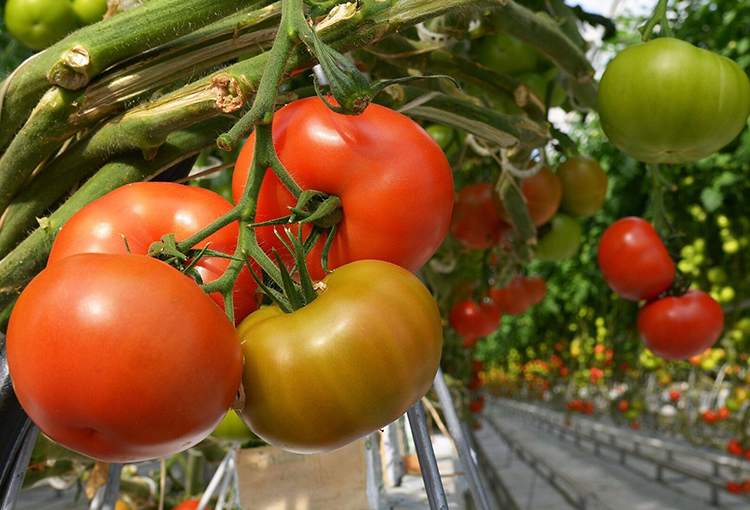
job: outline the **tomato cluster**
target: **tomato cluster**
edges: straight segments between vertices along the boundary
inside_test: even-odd
[[[587,415],[590,415],[594,412],[595,408],[593,401],[586,401],[584,400],[576,399],[567,403],[566,408],[569,412],[576,412]]]
[[[121,187],[79,210],[58,233],[46,267],[21,294],[9,321],[7,345],[9,367],[18,399],[33,421],[52,439],[77,452],[108,462],[131,462],[171,455],[198,443],[224,421],[216,433],[249,439],[249,430],[238,434],[235,416],[226,414],[232,404],[245,424],[261,438],[287,450],[309,453],[336,449],[395,420],[426,393],[437,371],[442,349],[442,325],[437,305],[428,290],[412,273],[431,257],[447,232],[453,201],[452,171],[439,147],[416,123],[397,113],[375,105],[357,118],[334,114],[317,98],[292,103],[275,115],[275,144],[280,158],[300,187],[340,197],[341,215],[330,251],[331,275],[322,270],[320,244],[308,256],[310,273],[320,280],[313,289],[317,298],[288,314],[275,303],[258,310],[257,285],[247,267],[241,270],[231,290],[238,330],[226,316],[222,293],[206,295],[199,285],[214,282],[227,271],[241,238],[239,221],[212,223],[235,211],[231,204],[211,191],[169,183],[147,182]],[[260,187],[256,221],[287,216],[294,197],[270,171]],[[278,252],[290,268],[295,261],[272,227],[256,227],[257,238],[269,257]],[[235,192],[239,198],[249,173],[254,141],[251,136],[235,168]],[[177,245],[198,233],[204,238],[185,251]],[[396,161],[390,156],[396,146],[405,156]],[[422,192],[412,193],[417,182]]]
[[[645,346],[656,355],[666,359],[688,359],[703,352],[717,341],[723,329],[724,315],[721,307],[709,294],[692,288],[683,295],[658,298],[672,286],[675,278],[675,265],[657,233],[649,223],[640,218],[628,217],[619,220],[609,226],[600,239],[597,258],[600,269],[610,288],[624,298],[635,301],[650,300],[638,313],[637,326]]]

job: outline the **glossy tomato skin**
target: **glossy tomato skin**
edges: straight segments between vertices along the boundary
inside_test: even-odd
[[[478,302],[468,300],[457,303],[451,308],[449,315],[449,321],[451,325],[461,337],[472,340],[484,337],[495,331],[499,326],[501,318],[501,311],[497,304],[491,300],[486,300]]]
[[[340,223],[329,254],[329,265],[332,269],[355,260],[372,259],[385,260],[415,272],[434,254],[447,233],[453,202],[453,180],[449,163],[437,143],[417,124],[406,116],[376,104],[371,105],[359,116],[340,115],[329,110],[318,97],[297,100],[279,110],[274,117],[274,143],[281,161],[302,189],[312,189],[338,196],[342,201],[343,219]],[[268,172],[260,190],[256,221],[260,222],[289,215],[288,207],[297,203],[272,172]],[[255,144],[252,134],[240,153],[234,172],[233,192],[237,201],[245,187]],[[261,246],[268,251],[276,249],[290,261],[288,253],[274,232],[275,228],[283,235],[283,227],[268,227],[255,229]],[[308,257],[308,264],[312,277],[318,279],[326,275],[320,264],[324,239],[321,239]]]
[[[570,257],[576,253],[580,247],[582,231],[578,222],[573,218],[565,214],[557,213],[551,221],[551,230],[544,236],[539,241],[536,248],[536,256],[539,260],[548,261],[561,261]]]
[[[638,160],[653,163],[683,163],[703,158],[717,151],[734,139],[744,127],[750,114],[750,81],[740,66],[724,57],[673,38],[659,38],[644,44],[639,44],[625,49],[609,64],[601,80],[598,95],[598,108],[604,132],[616,147]]]
[[[178,242],[190,236],[231,210],[232,205],[213,191],[165,182],[143,182],[126,185],[111,192],[81,209],[63,226],[54,243],[48,260],[48,264],[77,253],[100,253],[123,254],[129,253],[146,255],[151,244],[161,240],[162,236],[173,232]],[[257,286],[246,267],[240,273],[234,288],[234,299],[235,317],[237,324],[258,307],[256,296]],[[239,228],[235,221],[197,244],[194,248],[202,248],[209,245],[211,250],[233,255],[236,248]],[[228,258],[202,257],[195,266],[205,284],[221,276],[231,262]],[[211,297],[223,310],[224,302],[220,293],[213,293]]]
[[[440,361],[442,344],[442,326],[439,312],[432,296],[416,277],[404,269],[384,261],[367,260],[354,262],[340,267],[322,281],[326,287],[314,302],[290,314],[284,314],[277,306],[268,306],[250,315],[238,328],[245,358],[243,382],[246,390],[246,404],[240,415],[253,432],[269,443],[286,450],[301,453],[319,453],[339,448],[396,420],[425,394],[431,385]]]
[[[72,255],[44,269],[22,292],[10,317],[7,338],[7,358],[15,392],[23,408],[38,427],[53,440],[70,449],[104,462],[132,462],[172,455],[198,443],[218,425],[236,396],[242,373],[242,356],[238,336],[229,320],[192,279],[161,262],[141,255],[86,254]]]
[[[562,197],[559,210],[577,219],[592,217],[603,206],[607,192],[608,180],[607,175],[597,161],[587,156],[570,157],[558,167],[557,173],[562,189]]]
[[[11,35],[24,45],[33,50],[42,50],[61,39],[78,28],[78,23],[71,4],[70,0],[8,0],[5,5],[4,17],[7,28]]]
[[[496,193],[491,183],[479,183],[464,187],[457,193],[450,223],[450,232],[461,244],[469,248],[484,250],[505,241],[512,232],[512,226],[501,218],[496,208],[495,200]]]
[[[522,180],[521,186],[522,192],[527,202],[527,207],[531,218],[536,226],[540,226],[549,222],[558,210],[560,206],[563,191],[560,181],[548,166],[543,166],[534,176]],[[498,197],[496,204],[500,215],[503,220],[507,222],[511,221],[509,214]]]
[[[72,8],[78,20],[81,25],[86,25],[100,21],[107,11],[107,0],[72,0]]]
[[[642,308],[638,313],[637,327],[645,346],[658,356],[670,360],[684,360],[701,353],[714,344],[719,338],[723,329],[724,315],[720,304],[705,292],[698,290],[689,290],[685,295],[677,297],[667,297],[653,301]]]
[[[611,289],[624,298],[635,301],[643,299],[653,299],[666,290],[672,285],[675,275],[675,265],[657,233],[650,223],[638,217],[628,217],[619,220],[609,226],[600,239],[597,257],[600,270]]]

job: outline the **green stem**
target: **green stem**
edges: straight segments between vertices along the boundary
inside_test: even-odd
[[[664,197],[665,191],[665,182],[660,173],[659,165],[654,163],[648,163],[646,166],[648,173],[651,175],[653,184],[652,197],[652,206],[655,229],[663,241],[676,232],[669,219],[667,214]]]
[[[666,37],[672,37],[672,32],[667,18],[668,0],[659,0],[652,16],[647,22],[645,26],[641,28],[642,38],[643,42],[647,42],[652,36],[654,28],[658,24],[661,26],[662,32]]]

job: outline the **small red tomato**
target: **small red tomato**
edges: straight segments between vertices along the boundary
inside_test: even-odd
[[[716,422],[718,418],[716,414],[713,410],[707,410],[702,413],[702,417],[704,421],[708,424],[712,424]]]
[[[641,427],[639,422],[634,422],[636,421],[630,423],[630,425],[631,429],[635,430],[639,430],[640,428]]]
[[[455,304],[452,308],[449,315],[449,320],[451,325],[462,338],[475,340],[486,336],[493,332],[498,328],[501,317],[501,313],[499,307],[492,300],[488,300],[477,303],[473,301],[463,301]]]
[[[620,400],[618,404],[618,409],[623,413],[627,411],[629,407],[629,404],[627,400]]]
[[[646,347],[659,357],[671,360],[685,360],[703,352],[717,341],[723,329],[724,317],[721,305],[705,292],[698,290],[689,290],[685,295],[677,297],[666,297],[647,304],[638,313],[637,328]]]
[[[481,396],[480,397],[474,400],[469,403],[469,409],[471,413],[478,413],[482,411],[484,407],[484,398],[485,397]]]
[[[517,315],[523,313],[534,304],[538,303],[544,296],[541,292],[538,282],[529,282],[530,279],[519,275],[517,276],[503,288],[492,288],[490,291],[490,296],[498,305],[503,312],[512,315]],[[546,283],[543,290],[546,294]]]
[[[506,241],[508,236],[512,233],[512,226],[503,220],[499,215],[493,203],[493,197],[497,195],[491,183],[479,183],[464,187],[457,193],[450,223],[450,232],[461,244],[469,248],[484,250]]]
[[[717,414],[717,418],[720,420],[724,420],[730,417],[731,413],[729,411],[726,407],[723,407],[718,410]]]
[[[746,493],[750,492],[750,480],[746,479],[742,481],[741,488],[741,492]]]
[[[681,397],[681,392],[677,390],[671,390],[669,393],[669,397],[672,402],[678,402]]]
[[[741,443],[735,439],[731,439],[727,444],[727,452],[732,455],[737,456],[741,456],[744,450]]]
[[[172,510],[195,510],[198,508],[200,500],[198,499],[190,499],[192,500],[187,500],[182,503]],[[206,510],[211,510],[212,507],[206,506]]]
[[[736,494],[742,492],[742,487],[740,483],[729,481],[726,485],[726,490],[731,493]]]
[[[750,448],[743,453],[743,457],[747,460],[750,460]]]
[[[600,239],[597,258],[600,269],[606,281],[612,290],[624,298],[630,300],[653,299],[671,286],[675,276],[675,266],[663,243],[650,223],[638,217],[629,217],[618,220],[608,227]]]

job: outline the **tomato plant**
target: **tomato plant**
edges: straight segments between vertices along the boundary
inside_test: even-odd
[[[8,365],[18,400],[34,423],[53,440],[72,450],[106,462],[132,462],[172,455],[200,442],[219,424],[235,397],[241,381],[242,355],[237,334],[227,317],[190,278],[161,262],[141,255],[118,255],[87,253],[63,258],[40,273],[22,292],[11,315],[7,335]]]
[[[603,205],[605,200],[608,182],[607,175],[597,161],[592,158],[584,156],[570,157],[558,167],[557,173],[562,189],[562,198],[560,204],[561,211],[575,218],[587,218],[594,215]]]
[[[462,245],[474,249],[487,249],[500,243],[507,241],[507,237],[512,233],[512,226],[503,220],[496,209],[495,200],[496,193],[491,183],[479,183],[464,187],[457,193],[450,223],[450,232]]]
[[[215,193],[208,190],[171,183],[147,182],[123,186],[82,208],[64,225],[57,237],[51,251],[48,264],[74,254],[90,252],[120,254],[130,253],[146,255],[152,243],[157,242],[166,234],[173,233],[177,241],[183,240],[231,210],[231,204]],[[234,299],[235,317],[237,324],[258,307],[255,295],[257,286],[245,267],[241,272],[234,287]],[[235,221],[193,247],[197,249],[209,246],[211,250],[232,255],[236,249],[239,225]],[[231,259],[218,257],[203,257],[194,266],[205,284],[220,277],[229,265]],[[223,298],[219,292],[210,296],[219,306],[224,307]]]
[[[341,199],[343,215],[329,253],[329,265],[332,269],[355,260],[376,259],[394,263],[415,272],[434,254],[447,233],[453,202],[453,180],[449,163],[437,143],[414,120],[374,103],[361,115],[351,116],[334,113],[316,97],[296,101],[279,110],[274,117],[274,144],[280,160],[301,187],[335,195]],[[287,216],[296,201],[275,175],[269,171],[261,187],[256,220],[260,222]],[[235,168],[233,187],[235,200],[239,199],[246,184],[254,147],[254,136],[251,135],[241,152]],[[279,227],[256,228],[259,243],[266,249],[288,254],[275,232]],[[321,254],[325,239],[321,239],[308,256],[308,264],[312,278],[319,279],[326,275],[321,266]]]
[[[53,44],[78,28],[78,22],[71,4],[70,0],[8,0],[5,4],[4,20],[10,34],[27,47],[34,50],[41,50]]]
[[[750,112],[750,81],[744,71],[732,60],[673,38],[659,38],[646,43],[632,46],[620,52],[608,66],[601,80],[598,95],[598,108],[604,133],[616,147],[638,160],[653,163],[683,163],[703,158],[719,150],[733,140],[745,126]]]
[[[653,299],[666,290],[672,285],[675,275],[675,265],[654,228],[645,220],[635,217],[628,217],[619,220],[609,226],[600,239],[597,257],[600,270],[611,289],[624,298],[635,301],[643,299]]]
[[[687,359],[704,351],[715,343],[720,336],[723,328],[724,316],[721,306],[705,292],[697,290],[689,290],[685,295],[676,297],[666,297],[649,303],[638,312],[637,327],[644,344],[655,354],[665,359]]]
[[[433,297],[420,281],[405,269],[384,261],[369,260],[354,262],[340,267],[322,281],[325,287],[315,301],[288,315],[275,305],[266,307],[250,315],[238,328],[245,358],[243,382],[248,391],[241,416],[250,429],[267,442],[286,450],[302,453],[324,452],[339,448],[397,419],[425,394],[434,379],[441,356],[442,330],[440,315]]]
[[[495,331],[499,326],[501,318],[501,311],[497,304],[492,300],[484,300],[479,302],[471,301],[462,301],[454,305],[451,309],[449,315],[449,320],[451,325],[459,335],[466,339],[473,340],[484,337]]]
[[[570,257],[577,252],[580,246],[582,231],[578,222],[566,214],[558,213],[553,218],[550,223],[551,227],[550,231],[540,239],[536,247],[536,256],[539,260],[548,261],[560,261]]]
[[[540,170],[534,176],[524,179],[521,186],[522,192],[526,200],[529,213],[532,220],[537,227],[548,222],[555,214],[559,208],[562,196],[562,188],[559,178],[546,166],[542,166]],[[501,218],[507,222],[511,222],[510,217],[501,200],[497,197],[495,203]],[[497,192],[493,195],[497,196]]]

